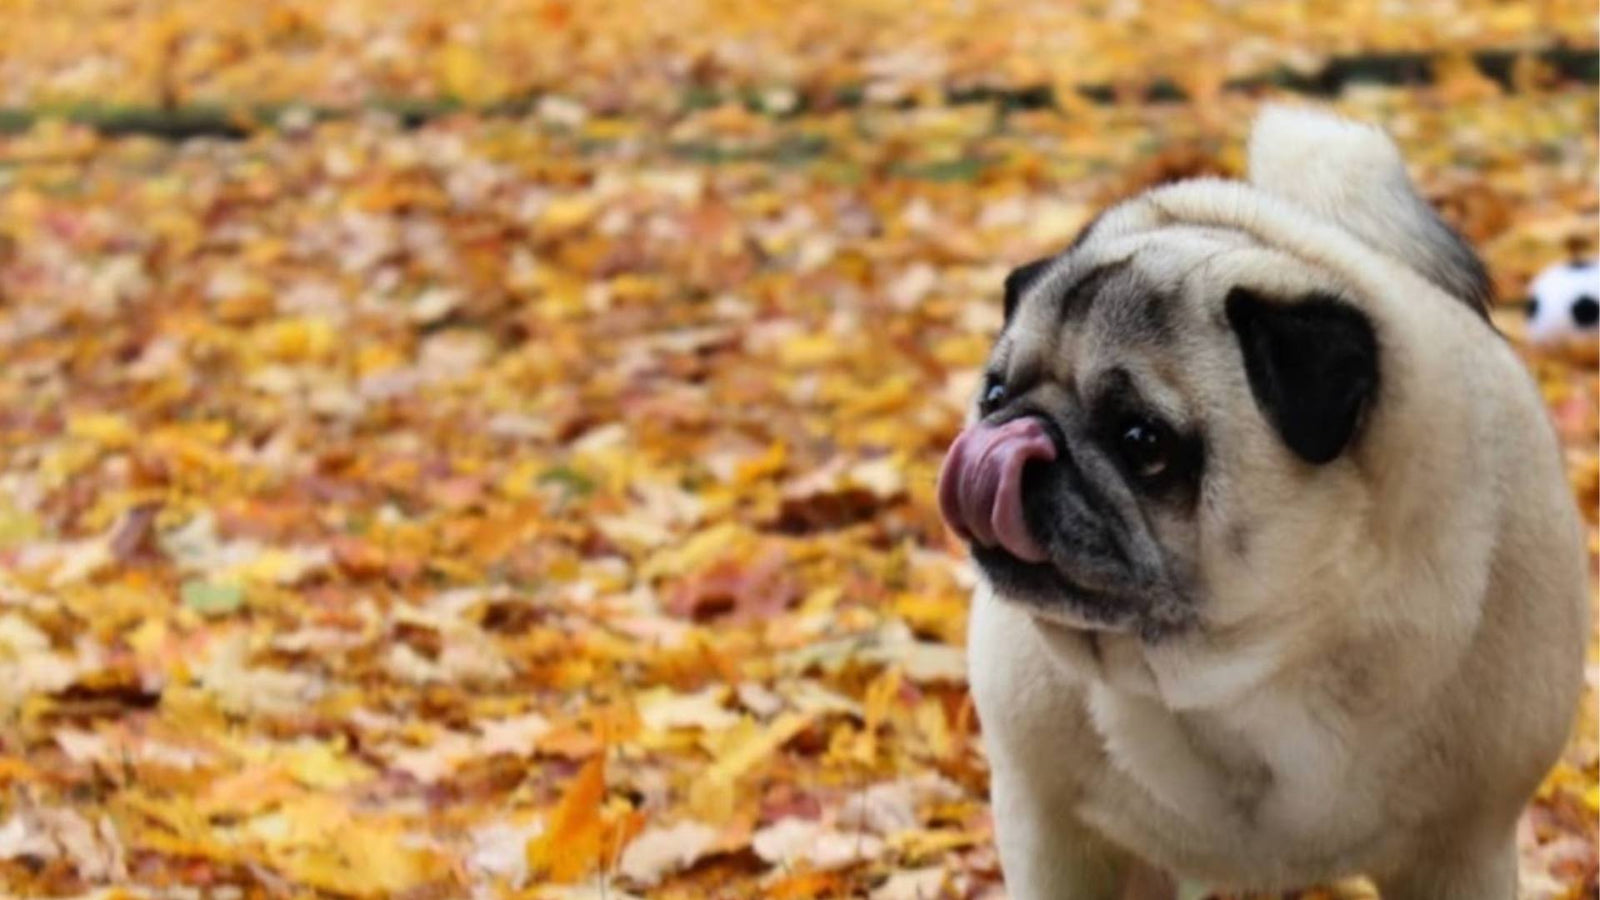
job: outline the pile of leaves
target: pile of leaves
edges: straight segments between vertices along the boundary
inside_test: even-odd
[[[0,108],[82,105],[287,104],[342,108],[371,102],[501,104],[545,97],[604,113],[671,113],[684,105],[737,97],[775,113],[860,101],[883,104],[930,101],[954,92],[1053,89],[1064,95],[1085,84],[1133,92],[1164,81],[1203,96],[1230,81],[1268,74],[1311,76],[1339,57],[1355,54],[1460,56],[1483,51],[1518,53],[1594,45],[1594,6],[1582,0],[1433,0],[1427,3],[1359,2],[1218,3],[1127,0],[978,0],[932,4],[909,0],[815,0],[801,4],[708,0],[643,5],[635,0],[343,0],[331,6],[309,0],[185,0],[111,2],[8,0],[0,9],[10,27],[0,29]]]
[[[1102,203],[1151,181],[1196,171],[1234,172],[1255,98],[1227,92],[1186,104],[1117,103],[1025,112],[990,103],[851,106],[778,116],[733,100],[660,118],[600,102],[606,79],[641,72],[640,91],[682,89],[693,53],[751,54],[749,83],[833,77],[808,62],[806,35],[837,21],[840,60],[881,60],[931,41],[949,52],[936,84],[1068,39],[1066,27],[1018,29],[992,48],[959,25],[994,4],[926,15],[927,31],[899,27],[910,4],[853,7],[778,36],[707,3],[682,13],[723,30],[678,28],[612,3],[431,6],[351,3],[324,17],[270,3],[236,19],[238,47],[194,4],[128,5],[138,24],[178,35],[177,95],[242,91],[321,102],[382,91],[435,91],[453,69],[541,88],[568,61],[617,60],[572,71],[570,98],[517,114],[460,113],[413,126],[387,113],[285,120],[237,141],[115,138],[49,118],[0,143],[0,861],[9,894],[114,897],[998,897],[1002,891],[962,648],[971,571],[934,509],[933,482],[1001,315],[997,288],[1010,266],[1060,248]],[[1348,91],[1336,106],[1395,132],[1430,198],[1482,249],[1505,299],[1596,231],[1594,91],[1531,82],[1511,94],[1467,68],[1422,89]],[[31,42],[0,26],[0,82],[13,100],[140,91],[161,41],[125,40],[78,4],[44,4]],[[1595,896],[1597,752],[1593,667],[1575,738],[1523,823],[1524,887],[1531,898]],[[1592,518],[1597,505],[1597,375],[1590,365],[1529,353],[1567,451],[1575,496]],[[1142,14],[1107,21],[1074,60],[1109,73],[1200,39],[1174,22],[1134,35]],[[530,20],[588,35],[548,58],[503,36],[539,33]],[[1504,6],[1461,2],[1457,27],[1498,41]],[[1310,15],[1258,52],[1333,40]],[[441,74],[415,45],[468,47]],[[186,62],[199,46],[223,55],[208,68]],[[1519,314],[1509,304],[1497,318],[1515,338]]]

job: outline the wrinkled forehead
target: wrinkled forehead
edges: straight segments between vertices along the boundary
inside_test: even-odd
[[[1240,256],[1254,257],[1265,251],[1241,232],[1217,228],[1178,226],[1151,232],[1084,240],[1052,263],[1051,268],[1025,291],[1002,339],[1005,356],[1019,360],[1040,355],[1058,356],[1065,350],[1077,358],[1091,350],[1172,344],[1206,312],[1206,295],[1240,266]]]

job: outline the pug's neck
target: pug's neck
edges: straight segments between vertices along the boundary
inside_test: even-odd
[[[1225,634],[1182,634],[1151,644],[1133,634],[1080,631],[1042,622],[1037,632],[1067,676],[1084,688],[1087,708],[1111,759],[1171,814],[1197,825],[1231,823],[1242,833],[1264,827],[1319,831],[1326,813],[1347,793],[1360,749],[1348,738],[1378,717],[1400,716],[1438,683],[1418,670],[1415,676],[1378,669],[1412,668],[1418,654],[1405,651],[1406,629],[1393,630],[1391,621],[1382,630],[1340,635],[1332,625],[1277,635],[1281,640],[1235,641]],[[1323,833],[1321,838],[1336,843],[1361,832],[1366,820],[1359,813],[1346,820],[1339,835]]]

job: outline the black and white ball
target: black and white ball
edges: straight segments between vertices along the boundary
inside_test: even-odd
[[[1600,270],[1595,261],[1576,261],[1550,266],[1532,280],[1527,307],[1528,318],[1526,335],[1531,343],[1541,346],[1561,345],[1574,340],[1594,340],[1600,325]]]

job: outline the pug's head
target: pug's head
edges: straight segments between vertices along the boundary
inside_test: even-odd
[[[1383,464],[1365,438],[1404,387],[1407,346],[1373,311],[1371,294],[1388,290],[1323,257],[1316,234],[1395,260],[1440,290],[1413,302],[1466,309],[1486,320],[1488,284],[1481,262],[1414,192],[1395,146],[1379,131],[1318,113],[1272,108],[1259,119],[1252,135],[1249,184],[1206,180],[1160,188],[1107,210],[1062,254],[1020,267],[1005,282],[1005,327],[993,346],[969,423],[949,449],[940,480],[940,505],[997,597],[1072,628],[1135,632],[1150,641],[1197,625],[1256,615],[1275,598],[1301,589],[1383,506],[1370,473]],[[1273,233],[1283,222],[1316,221],[1317,230]]]

